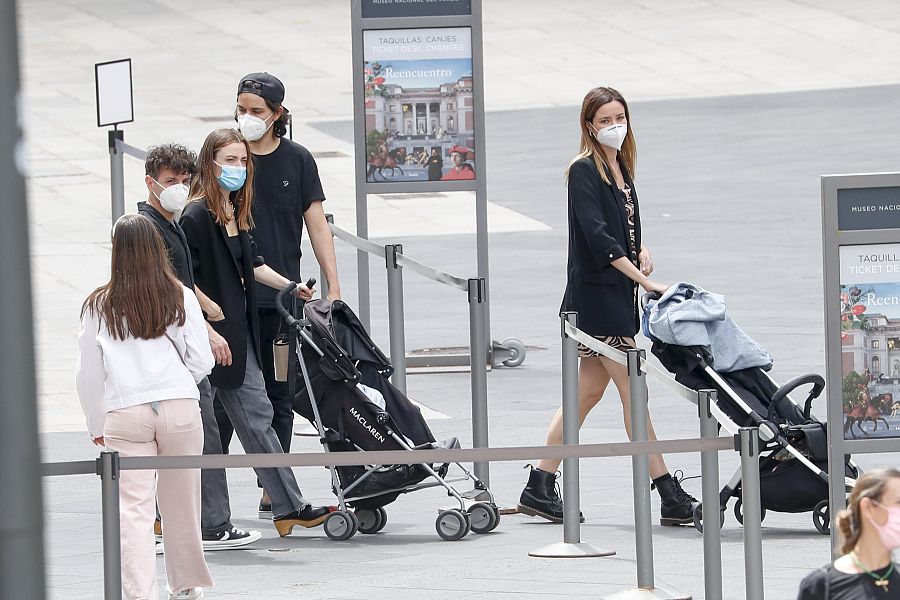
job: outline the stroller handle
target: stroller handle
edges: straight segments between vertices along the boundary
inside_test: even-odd
[[[825,382],[822,376],[817,374],[806,374],[794,378],[781,386],[773,395],[769,406],[768,415],[768,421],[772,420],[776,406],[791,392],[802,385],[812,384],[813,386],[806,401],[804,409],[804,416],[809,420],[812,400],[818,397],[825,388]]]
[[[293,293],[299,285],[295,282],[291,281],[277,293],[275,305],[276,310],[281,318],[291,327],[297,320],[289,312],[284,305],[284,297],[289,294]],[[308,289],[312,289],[316,282],[316,278],[311,278],[304,284]]]
[[[658,300],[663,296],[658,292],[652,291],[646,293],[641,296],[641,309],[644,310],[648,304],[652,301]]]

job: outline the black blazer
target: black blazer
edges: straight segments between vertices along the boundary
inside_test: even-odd
[[[634,282],[609,263],[616,259],[629,254],[628,225],[624,193],[617,188],[610,173],[611,185],[603,182],[591,157],[578,159],[571,165],[568,177],[568,251],[567,284],[560,311],[576,311],[578,328],[593,336],[634,336],[638,330],[638,316]],[[630,188],[635,210],[635,226],[636,248],[639,253],[641,242],[640,216],[637,195],[629,174],[623,165],[622,170],[626,182]]]
[[[217,364],[209,377],[212,386],[228,389],[238,389],[243,383],[246,371],[248,340],[249,334],[260,365],[260,338],[253,267],[264,264],[262,258],[257,256],[255,244],[248,232],[240,231],[239,236],[243,256],[242,269],[238,269],[226,242],[227,230],[215,222],[214,216],[207,208],[204,200],[190,202],[182,213],[180,224],[186,236],[191,255],[195,282],[198,288],[222,308],[225,319],[209,323],[228,343],[233,357],[232,364],[227,367]]]

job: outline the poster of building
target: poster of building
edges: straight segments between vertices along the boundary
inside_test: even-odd
[[[440,28],[364,30],[365,125],[367,170],[366,179],[369,183],[474,180],[477,172],[477,158],[475,154],[474,107],[471,29],[467,27]]]
[[[840,247],[840,284],[842,383],[842,399],[845,439],[900,437],[900,244],[873,244]]]

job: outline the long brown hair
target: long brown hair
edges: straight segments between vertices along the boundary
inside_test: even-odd
[[[605,183],[610,184],[608,172],[609,168],[601,145],[588,125],[593,119],[600,107],[610,102],[617,101],[623,105],[628,126],[627,134],[618,155],[620,161],[626,169],[629,175],[633,179],[635,175],[636,157],[637,152],[628,105],[623,96],[616,90],[610,87],[598,87],[589,91],[583,101],[580,113],[580,124],[581,132],[580,151],[570,162],[565,171],[565,178],[568,179],[568,175],[571,164],[582,158],[591,157],[601,177]]]
[[[840,554],[846,554],[853,550],[858,542],[862,532],[862,517],[860,507],[861,499],[868,498],[877,502],[881,501],[888,481],[893,478],[900,478],[900,470],[893,468],[885,468],[868,472],[858,479],[853,490],[848,499],[848,507],[837,515],[836,522],[840,532],[842,543]]]
[[[182,285],[175,275],[163,239],[150,219],[140,214],[128,214],[117,220],[113,232],[110,281],[89,294],[82,307],[81,317],[89,310],[95,315],[102,317],[111,336],[115,339],[122,340],[129,336],[140,339],[154,339],[162,336],[169,325],[176,323],[181,327],[185,322],[185,311]]]
[[[223,193],[229,193],[219,185],[215,170],[215,155],[218,150],[227,145],[238,142],[244,145],[248,155],[246,181],[240,189],[229,194],[235,210],[234,217],[239,228],[246,231],[253,227],[251,212],[253,197],[253,157],[248,143],[242,134],[234,129],[223,128],[212,131],[204,142],[198,157],[198,175],[192,179],[189,197],[190,201],[203,200],[219,225],[225,226],[229,220],[221,199]]]

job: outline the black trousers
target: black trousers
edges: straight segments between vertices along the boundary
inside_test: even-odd
[[[289,397],[287,383],[275,381],[273,343],[278,334],[286,332],[286,327],[274,308],[259,308],[261,368],[265,382],[266,391],[273,408],[272,426],[284,451],[289,453],[292,440],[294,415],[293,408],[293,399]],[[223,449],[226,454],[233,435],[233,428],[221,403],[217,399],[215,409]]]

